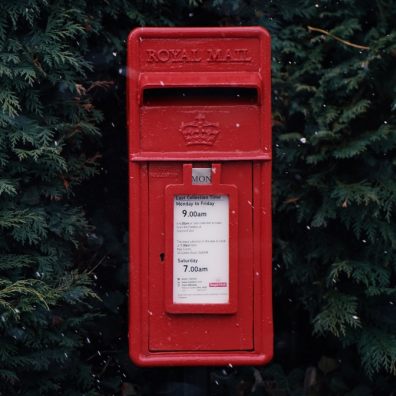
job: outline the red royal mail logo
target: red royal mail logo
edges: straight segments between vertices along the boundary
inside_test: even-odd
[[[187,145],[206,145],[211,146],[215,143],[216,139],[220,132],[219,127],[219,123],[215,123],[206,121],[205,115],[200,113],[195,117],[194,121],[190,122],[182,122],[179,131],[183,134],[185,141]]]
[[[209,285],[209,287],[227,287],[227,282],[210,282]]]

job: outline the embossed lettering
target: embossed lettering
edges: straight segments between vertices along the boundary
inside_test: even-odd
[[[202,59],[199,53],[199,49],[164,49],[154,50],[150,49],[145,51],[147,55],[146,62],[149,63],[192,63],[201,62]]]
[[[218,59],[221,55],[221,49],[208,49],[208,56],[207,61],[209,62],[211,62],[222,61]]]
[[[202,58],[200,50],[195,48],[189,49],[173,49],[175,48],[168,49],[162,48],[157,50],[151,49],[146,50],[147,59],[146,60],[147,63],[198,63],[203,61],[209,63],[250,63],[252,59],[248,52],[248,48],[238,48],[234,49],[228,48],[224,49],[218,48],[211,48],[207,49],[207,55],[206,60]]]
[[[244,48],[246,49],[236,49],[234,50],[237,54],[238,52],[241,59],[241,61],[246,62],[251,62],[252,60],[252,58],[250,57],[248,57],[248,49]]]
[[[159,61],[164,63],[169,61],[170,57],[170,55],[169,51],[165,49],[162,49],[157,52],[158,59]]]
[[[192,61],[197,62],[201,62],[202,58],[200,57],[198,51],[200,50],[196,49],[191,49],[192,57],[195,59]]]
[[[176,59],[174,60],[178,59],[179,56],[181,52],[181,49],[169,49],[170,54],[171,52],[172,58],[172,59]]]
[[[233,59],[231,54],[231,50],[229,49],[227,49],[225,53],[225,61],[228,62],[232,61]]]
[[[207,51],[208,55],[207,62],[212,63],[216,62],[219,63],[249,63],[252,61],[252,57],[248,56],[248,49],[243,48],[241,49],[208,49]]]
[[[187,51],[185,50],[182,51],[181,59],[183,62],[187,62],[189,59],[187,55]]]
[[[149,49],[150,50],[146,50],[147,56],[148,56],[147,58],[147,62],[149,63],[158,62],[158,60],[156,56],[156,51]]]

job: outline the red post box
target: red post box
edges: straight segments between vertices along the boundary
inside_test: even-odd
[[[239,27],[235,28],[142,28],[132,31],[128,41],[128,103],[130,178],[130,315],[129,339],[131,358],[136,364],[146,366],[177,365],[254,365],[269,362],[273,352],[273,339],[271,285],[271,118],[270,95],[270,36],[261,27]]]

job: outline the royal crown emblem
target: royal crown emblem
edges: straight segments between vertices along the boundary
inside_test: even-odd
[[[200,113],[195,117],[194,121],[190,122],[182,122],[182,123],[179,129],[183,135],[186,143],[186,145],[206,145],[211,146],[215,143],[216,139],[220,132],[219,127],[219,123],[215,123],[206,121],[205,115]]]

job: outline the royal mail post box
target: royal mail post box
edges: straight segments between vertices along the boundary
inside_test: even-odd
[[[271,123],[270,90],[270,37],[264,29],[257,27],[232,28],[142,28],[132,31],[128,41],[128,101],[130,189],[130,317],[129,338],[131,358],[136,364],[146,366],[177,365],[250,365],[263,364],[271,359],[273,351],[272,303],[271,298]]]

